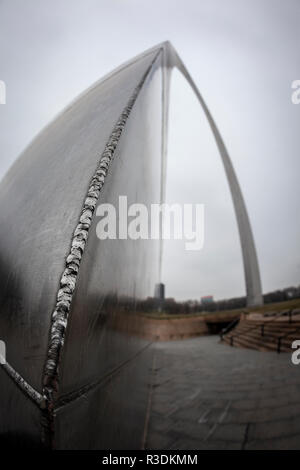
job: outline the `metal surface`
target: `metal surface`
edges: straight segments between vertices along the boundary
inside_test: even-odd
[[[121,67],[92,87],[61,114],[38,136],[13,166],[0,185],[0,261],[1,277],[0,310],[0,339],[6,341],[7,365],[0,368],[0,438],[13,446],[20,444],[56,448],[141,448],[145,432],[149,377],[152,361],[151,345],[137,336],[138,326],[133,324],[132,313],[142,308],[142,301],[153,294],[154,286],[160,278],[161,250],[160,242],[144,240],[99,240],[96,235],[98,205],[104,203],[118,204],[119,195],[127,195],[128,204],[139,202],[147,205],[164,199],[168,103],[170,72],[175,65],[182,71],[194,89],[206,113],[220,149],[235,203],[243,249],[248,297],[252,301],[259,301],[260,283],[253,240],[246,211],[232,166],[220,136],[201,97],[171,45],[165,43],[154,48]]]

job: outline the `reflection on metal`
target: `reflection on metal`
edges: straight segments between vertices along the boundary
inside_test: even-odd
[[[1,402],[0,439],[11,446],[48,447],[60,449],[79,448],[137,448],[144,445],[149,377],[153,356],[150,340],[139,337],[139,314],[152,303],[154,283],[160,278],[162,247],[145,240],[106,240],[101,242],[97,239],[95,214],[100,203],[116,204],[120,194],[126,195],[129,203],[139,202],[146,204],[164,200],[166,167],[169,90],[171,68],[178,67],[192,86],[207,116],[219,148],[231,189],[239,226],[245,267],[248,303],[261,303],[259,274],[254,245],[248,218],[236,177],[223,142],[203,100],[170,43],[163,43],[117,69],[91,88],[63,112],[36,138],[10,170],[0,185],[0,273],[2,281],[0,327],[0,336],[7,345],[7,363],[0,367],[0,398]]]

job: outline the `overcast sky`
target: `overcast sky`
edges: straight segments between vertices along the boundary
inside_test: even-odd
[[[256,243],[264,292],[300,283],[300,222],[299,218],[300,134],[300,106],[291,103],[291,82],[300,78],[300,4],[298,0],[116,0],[0,0],[0,80],[5,80],[7,88],[7,105],[0,105],[0,178],[4,174],[23,149],[48,122],[79,93],[112,69],[146,49],[164,40],[170,40],[183,60],[204,97],[220,129],[236,170],[247,205]],[[215,144],[199,106],[185,82],[179,75],[174,74],[171,98],[167,196],[168,202],[205,203],[205,242],[203,250],[197,253],[184,251],[183,242],[168,242],[165,247],[163,280],[166,284],[166,294],[180,299],[195,298],[210,294],[220,298],[243,295],[245,291],[239,239],[227,182]]]

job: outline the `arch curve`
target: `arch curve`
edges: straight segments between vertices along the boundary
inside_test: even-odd
[[[167,123],[170,77],[171,70],[176,67],[183,75],[194,92],[205,115],[213,135],[221,157],[231,194],[238,226],[240,240],[242,252],[245,281],[247,302],[247,306],[257,306],[263,304],[263,300],[260,273],[254,239],[246,206],[238,180],[226,147],[216,124],[200,92],[176,51],[170,42],[167,41],[160,46],[163,50],[165,69],[163,72],[165,89],[163,96],[164,118],[165,128],[163,132],[163,140],[167,139]],[[166,141],[163,145],[162,160],[163,158],[163,176],[165,173],[167,146]],[[162,191],[162,198],[164,198],[164,191]]]

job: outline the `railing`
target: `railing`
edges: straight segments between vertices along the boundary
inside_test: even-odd
[[[240,317],[237,317],[239,318],[235,318],[230,324],[226,326],[228,327],[223,328],[220,333],[220,337],[221,341],[223,340],[223,336],[233,329],[239,322],[240,321]]]
[[[299,331],[300,333],[300,326],[292,331],[288,332],[284,335],[281,336],[277,338],[277,353],[280,353],[281,351],[281,349],[282,339],[286,338],[291,335],[298,332]]]
[[[292,323],[293,311],[293,309],[291,309],[287,312],[278,312],[275,316],[274,318],[259,325],[255,325],[246,330],[231,336],[230,339],[230,345],[233,346],[234,340],[234,338],[236,338],[256,329],[260,328],[261,330],[261,336],[263,337],[265,333],[265,326],[274,322],[278,320],[278,318],[288,315],[289,319],[288,323]],[[267,336],[270,336],[276,339],[279,338],[275,336],[270,334]],[[223,335],[225,334],[222,329],[221,335],[222,334],[221,340],[222,338],[223,340]],[[280,352],[281,343],[281,339],[278,347]],[[284,334],[284,336],[282,338],[286,336]]]

